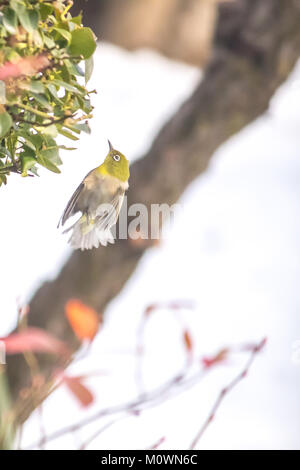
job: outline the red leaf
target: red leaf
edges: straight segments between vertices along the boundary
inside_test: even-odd
[[[92,393],[82,382],[82,377],[69,377],[64,375],[64,376],[63,380],[65,384],[71,392],[80,403],[83,407],[87,407],[93,403],[94,399],[94,397]]]
[[[145,316],[147,316],[159,307],[158,306],[157,304],[151,304],[147,306],[144,312]]]
[[[74,332],[80,341],[85,339],[92,340],[96,334],[98,330],[99,326],[99,317],[95,310],[85,305],[79,300],[75,299],[70,299],[67,303],[65,307],[65,313],[68,320]]]
[[[36,352],[52,353],[57,354],[69,355],[70,353],[66,345],[61,341],[57,339],[42,329],[30,327],[25,330],[10,335],[4,338],[0,339],[4,343],[6,354],[15,354],[27,352],[29,351]]]
[[[193,344],[191,336],[188,330],[185,330],[184,333],[184,342],[186,349],[189,354],[191,354],[193,350]]]
[[[42,70],[46,68],[50,65],[50,61],[46,56],[41,54],[42,55],[32,56],[22,58],[16,63],[7,62],[2,66],[0,68],[0,80],[4,80],[4,81],[22,76],[33,75]]]
[[[215,356],[211,357],[203,357],[202,359],[202,363],[204,367],[205,368],[209,368],[217,364],[225,361],[229,350],[225,349],[220,350]]]

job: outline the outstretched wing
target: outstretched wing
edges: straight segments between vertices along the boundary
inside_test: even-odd
[[[114,237],[110,230],[111,227],[116,223],[124,198],[124,191],[120,190],[110,202],[101,204],[98,208],[96,213],[91,219],[85,214],[68,229],[62,233],[66,233],[74,230],[69,240],[69,241],[74,249],[78,249],[85,250],[85,249],[98,248],[100,244],[105,246],[109,243],[114,243]]]
[[[119,214],[124,198],[124,190],[120,189],[114,197],[109,203],[104,205],[102,210],[101,205],[98,209],[97,215],[95,220],[96,226],[99,231],[104,231],[116,224]]]
[[[75,212],[74,210],[79,197],[84,187],[84,183],[82,182],[73,194],[68,203],[58,223],[58,228],[61,224],[63,226],[69,217],[75,214],[77,211]]]

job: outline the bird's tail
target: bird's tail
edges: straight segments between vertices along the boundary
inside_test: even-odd
[[[87,249],[98,248],[100,244],[105,246],[109,243],[114,243],[114,239],[109,227],[104,228],[98,224],[93,219],[87,220],[89,219],[84,214],[76,223],[63,232],[66,233],[73,230],[72,234],[69,240],[69,242],[74,249],[79,249],[83,250]]]

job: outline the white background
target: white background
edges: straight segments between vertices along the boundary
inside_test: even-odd
[[[212,160],[209,169],[190,186],[179,202],[185,207],[186,218],[178,218],[161,245],[148,251],[124,289],[106,310],[104,327],[94,342],[89,358],[80,362],[69,371],[74,374],[100,370],[107,374],[87,381],[97,398],[90,410],[82,410],[68,391],[61,389],[50,398],[43,409],[44,425],[48,433],[107,406],[125,402],[136,396],[134,351],[138,326],[144,309],[149,303],[185,299],[195,301],[195,310],[181,312],[184,322],[191,331],[197,356],[213,354],[224,346],[256,341],[268,336],[267,348],[256,360],[249,375],[224,401],[215,420],[200,442],[198,447],[208,449],[299,448],[300,414],[299,392],[300,368],[294,349],[300,338],[299,240],[300,234],[300,71],[299,67],[272,100],[268,113],[221,147]],[[7,186],[1,188],[1,267],[0,274],[1,296],[0,336],[6,335],[15,325],[17,296],[26,302],[42,281],[56,275],[70,251],[65,240],[56,229],[57,221],[70,195],[87,172],[102,161],[107,151],[107,138],[132,161],[147,150],[160,127],[189,95],[200,79],[200,72],[194,68],[169,61],[150,52],[128,53],[103,43],[97,51],[94,77],[89,85],[99,91],[93,99],[95,110],[91,136],[83,136],[77,152],[63,152],[64,165],[60,176],[41,170],[41,178],[25,179],[12,175]],[[92,443],[90,449],[145,449],[162,437],[167,438],[160,448],[183,449],[188,447],[221,389],[242,367],[244,356],[214,370],[210,377],[191,390],[138,417],[129,416],[113,426]],[[185,355],[181,330],[172,312],[162,309],[151,316],[146,336],[147,353],[143,369],[144,382],[151,390],[172,376],[184,365]],[[102,427],[105,421],[50,443],[47,448],[75,448],[91,434]],[[29,445],[41,435],[38,413],[25,425],[23,446]]]

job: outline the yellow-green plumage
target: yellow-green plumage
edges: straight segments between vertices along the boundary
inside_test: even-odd
[[[124,155],[112,149],[106,157],[104,162],[96,169],[101,175],[108,175],[116,178],[123,182],[128,181],[130,175],[129,170],[129,166],[128,161]],[[120,157],[120,161],[115,161],[113,157],[116,153]]]
[[[104,161],[100,166],[89,172],[76,190],[68,203],[59,223],[63,226],[68,219],[80,211],[82,214],[78,221],[63,233],[73,231],[69,241],[74,248],[87,249],[100,246],[99,244],[106,246],[108,242],[113,243],[114,241],[110,229],[117,221],[118,217],[123,201],[125,192],[128,188],[129,170],[129,163],[125,156],[113,148],[109,141],[110,148],[109,152]]]

